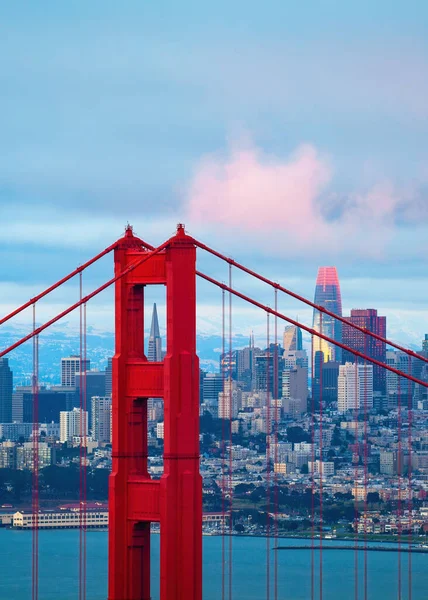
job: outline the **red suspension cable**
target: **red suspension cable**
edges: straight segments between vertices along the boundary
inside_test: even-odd
[[[356,357],[354,369],[354,405],[353,409],[354,417],[354,426],[355,436],[354,447],[357,455],[355,463],[354,474],[355,497],[354,500],[354,515],[355,523],[354,542],[355,546],[354,553],[354,596],[355,600],[358,600],[359,596],[359,556],[358,552],[359,548],[359,517],[360,517],[358,508],[359,484],[359,452],[360,448],[359,443],[358,401],[359,391],[359,378],[358,357]]]
[[[225,256],[202,243],[194,238],[191,238],[195,245],[222,260],[253,277],[272,287],[277,289],[284,293],[322,313],[332,317],[352,328],[368,335],[379,341],[384,343],[413,357],[428,363],[428,359],[407,348],[403,347],[398,344],[362,327],[348,321],[344,317],[340,316],[320,305],[315,304],[301,295],[297,294],[275,282],[246,267],[232,259]]]
[[[270,373],[271,371],[269,367],[270,357],[270,332],[269,313],[266,313],[266,339],[267,343],[266,356],[266,470],[266,540],[266,600],[270,600],[270,445],[271,423],[270,398]]]
[[[412,600],[412,555],[411,550],[413,543],[413,522],[412,479],[412,417],[413,411],[411,383],[408,380],[408,512],[409,516],[408,559],[408,600]],[[409,373],[412,373],[412,360],[409,355],[408,362],[408,367]]]
[[[367,424],[368,416],[368,408],[367,404],[368,400],[367,391],[367,362],[365,359],[364,364],[364,406],[363,410],[364,420],[364,438],[363,449],[364,457],[363,461],[364,465],[364,510],[365,514],[364,525],[364,600],[368,600],[368,537],[367,533],[368,515],[368,503],[367,499],[368,489],[368,422]],[[367,344],[367,335],[364,333],[364,352],[367,356],[368,351]]]
[[[152,257],[165,249],[172,241],[168,240],[152,252],[148,253],[130,265],[116,276],[112,278],[92,292],[48,321],[44,324],[36,329],[13,344],[0,352],[0,358],[6,355],[26,342],[38,335],[43,331],[57,322],[90,300],[109,287]]]
[[[118,242],[116,242],[82,265],[61,279],[33,298],[1,319],[0,320],[0,326],[24,310],[32,306],[38,301],[80,273],[96,262],[117,247]]]
[[[279,382],[278,345],[278,332],[277,315],[274,318],[274,399],[274,410],[274,470],[273,474],[274,482],[274,546],[275,550],[274,555],[274,600],[278,600],[278,548],[279,508],[279,500],[278,477],[277,469],[275,466],[278,462],[278,429],[279,417],[278,413],[279,393],[278,386]],[[274,291],[274,301],[275,311],[278,311],[278,296],[276,288]]]
[[[83,357],[84,361],[83,380],[84,391],[83,400],[83,411],[85,419],[83,453],[84,462],[83,467],[83,500],[84,504],[83,509],[83,528],[84,532],[83,543],[83,600],[86,600],[87,570],[87,541],[86,537],[87,527],[87,438],[88,418],[87,395],[87,305],[83,304]]]
[[[297,327],[299,327],[305,331],[316,336],[321,339],[350,352],[355,356],[366,360],[372,364],[377,365],[408,380],[418,384],[425,388],[428,388],[428,382],[423,381],[389,365],[383,363],[358,351],[311,328],[290,318],[283,314],[271,308],[236,290],[201,272],[195,271],[199,277],[228,292],[230,292],[235,296],[275,316]],[[4,354],[1,352],[0,357]]]
[[[226,468],[226,456],[225,411],[226,400],[225,395],[225,291],[222,289],[222,359],[221,363],[222,381],[221,410],[222,408],[222,600],[225,600],[225,567],[226,561],[225,534],[226,502],[225,504],[226,486],[225,474]]]
[[[32,493],[32,517],[33,521],[32,538],[32,600],[38,600],[39,557],[38,554],[39,550],[38,537],[39,513],[39,416],[38,396],[39,362],[39,354],[38,335],[33,336],[33,374],[32,381],[33,403],[33,441],[32,456],[33,460]],[[33,331],[36,331],[36,304],[33,304]]]
[[[84,534],[83,527],[83,426],[83,383],[82,379],[83,367],[83,307],[81,303],[79,307],[79,348],[80,366],[79,370],[80,374],[79,389],[79,408],[80,412],[79,427],[79,435],[80,439],[79,450],[79,600],[83,600],[83,538]],[[79,273],[79,281],[80,301],[83,297],[82,288],[82,273]]]
[[[319,398],[319,440],[320,458],[319,481],[319,511],[320,515],[319,532],[319,600],[323,600],[323,557],[322,553],[323,547],[323,481],[324,473],[323,450],[323,365],[324,359],[322,354],[322,360],[320,364],[320,372],[319,377],[320,381]],[[322,335],[323,327],[323,316],[321,312],[320,317],[320,332]],[[315,466],[313,465],[313,471]]]
[[[397,462],[398,478],[398,495],[397,514],[398,536],[398,563],[397,567],[398,579],[398,600],[401,600],[402,596],[402,567],[401,544],[402,513],[402,501],[401,497],[402,477],[402,465],[403,461],[402,450],[402,419],[401,410],[402,406],[401,395],[401,380],[399,376],[398,381],[398,400],[397,415],[398,421],[397,425],[398,437],[398,458]]]
[[[229,600],[232,600],[232,586],[233,564],[232,556],[233,544],[233,482],[232,439],[233,400],[232,385],[232,294],[229,292],[229,500],[230,504],[229,519]],[[232,288],[232,266],[229,264],[229,287]]]
[[[315,490],[314,466],[315,462],[315,389],[316,381],[314,356],[314,336],[312,333],[311,338],[311,376],[312,380],[311,391],[311,461],[312,465],[311,488],[311,559],[311,600],[315,600]]]

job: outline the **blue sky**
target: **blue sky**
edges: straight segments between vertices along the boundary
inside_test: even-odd
[[[413,344],[428,330],[426,269],[428,217],[428,37],[426,33],[428,6],[425,2],[383,1],[232,2],[50,1],[2,3],[0,16],[0,216],[3,227],[0,242],[2,310],[19,303],[119,237],[128,220],[140,236],[158,244],[173,232],[177,221],[184,221],[191,233],[247,264],[312,297],[317,269],[320,264],[336,264],[340,274],[344,308],[375,306],[388,315],[392,335]],[[201,285],[201,329],[214,330],[218,323],[213,308],[219,297]],[[100,298],[93,319],[100,328],[111,328],[110,296]],[[88,288],[110,275],[111,267],[107,260],[85,281]],[[44,309],[43,315],[66,303],[70,288]],[[244,330],[255,317],[242,311],[236,322]],[[206,262],[216,275],[224,276],[215,263]],[[242,281],[243,289],[254,290],[250,282]],[[300,310],[303,320],[311,315]]]

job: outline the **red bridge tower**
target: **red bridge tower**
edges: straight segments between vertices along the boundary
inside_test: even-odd
[[[148,259],[117,281],[115,292],[115,308],[116,346],[113,360],[112,407],[113,463],[109,486],[109,600],[150,600],[150,522],[160,522],[160,600],[202,600],[202,485],[199,469],[199,364],[196,352],[196,248],[180,224],[176,234],[164,250],[157,253],[148,250],[142,241],[134,236],[130,226],[115,251],[115,275],[119,274],[146,255]],[[148,362],[144,352],[144,286],[166,284],[167,330],[167,352],[163,362]],[[159,481],[151,480],[147,467],[147,401],[148,397],[164,397],[164,474]]]

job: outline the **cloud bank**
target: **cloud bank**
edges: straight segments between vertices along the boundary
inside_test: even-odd
[[[271,248],[293,250],[312,255],[322,248],[327,255],[352,250],[360,256],[382,258],[399,227],[398,215],[406,215],[416,222],[420,211],[412,196],[401,194],[390,181],[380,181],[368,189],[344,194],[333,193],[334,173],[331,160],[311,144],[300,145],[288,158],[281,158],[267,154],[249,141],[232,144],[226,155],[213,155],[203,158],[199,164],[189,187],[188,200],[188,220],[194,227],[219,228],[224,231],[237,232],[242,236],[262,241]]]

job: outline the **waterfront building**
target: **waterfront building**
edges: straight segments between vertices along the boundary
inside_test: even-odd
[[[54,529],[77,528],[81,528],[82,524],[82,514],[78,508],[73,510],[66,510],[57,512],[51,511],[39,512],[37,516],[37,527],[41,529]],[[85,513],[85,528],[108,528],[108,510],[87,510]],[[19,511],[13,514],[13,527],[17,529],[32,529],[35,525],[35,519],[33,513],[29,512]]]

